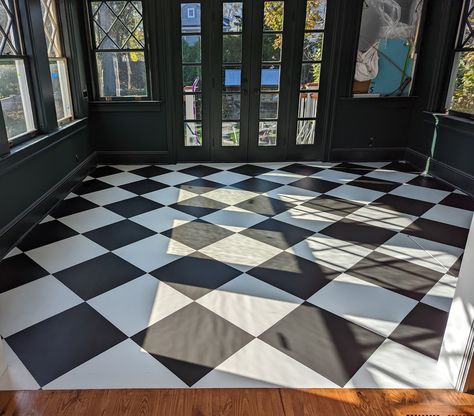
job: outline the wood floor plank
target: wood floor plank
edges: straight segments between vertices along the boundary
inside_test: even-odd
[[[308,416],[359,416],[363,415],[378,416],[436,415],[441,416],[474,416],[474,396],[447,390],[390,390],[368,389],[359,390],[329,389],[301,390],[281,389],[172,389],[168,390],[109,390],[0,392],[0,416],[108,416],[112,415],[129,416],[184,416],[255,416],[259,415]]]

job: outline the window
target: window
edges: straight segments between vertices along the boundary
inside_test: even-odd
[[[195,10],[192,8],[188,8],[187,13],[188,20],[189,19],[194,19],[195,17]]]
[[[49,61],[57,119],[59,125],[64,124],[73,119],[73,114],[68,73],[67,60],[63,55],[56,0],[41,0],[41,7]]]
[[[12,140],[17,137],[35,130],[35,125],[30,97],[25,65],[25,58],[18,28],[17,7],[16,2],[12,0],[2,0],[0,3],[0,99],[8,140]]]
[[[264,9],[262,42],[261,65],[260,93],[259,114],[259,129],[258,146],[276,146],[277,144],[280,92],[280,79],[282,60],[283,36],[283,31],[285,23],[285,15],[284,11],[285,5],[284,1],[266,1],[262,4]]]
[[[448,101],[447,106],[450,112],[454,114],[467,116],[474,119],[474,0],[466,0],[455,50],[455,58],[453,67],[451,87],[448,96]]]
[[[203,145],[202,138],[202,81],[201,40],[200,3],[182,3],[181,8],[181,59],[183,87],[183,100],[184,134],[185,146],[190,147],[199,147]],[[196,10],[199,17],[191,26],[186,18],[188,14],[185,10],[189,11],[191,9]]]
[[[300,76],[300,85],[296,145],[311,145],[315,143],[315,138],[318,100],[320,87],[320,78],[324,38],[324,33],[327,7],[326,0],[307,0],[306,4],[305,27],[303,45],[303,55]]]
[[[97,72],[98,94],[100,98],[110,99],[117,98],[132,98],[139,99],[148,96],[148,86],[145,50],[145,37],[143,19],[142,1],[90,1],[91,20],[93,35],[93,48]]]
[[[391,96],[409,96],[412,89],[416,61],[419,29],[423,7],[423,0],[364,0],[361,20],[353,88],[354,96],[386,97]]]

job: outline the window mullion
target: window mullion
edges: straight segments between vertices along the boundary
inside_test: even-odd
[[[7,133],[6,127],[4,119],[0,111],[0,156],[9,153],[10,148]]]
[[[50,73],[46,39],[43,28],[42,13],[40,0],[21,0],[19,3],[20,20],[23,28],[26,55],[31,57],[32,69],[31,73],[34,79],[33,85],[34,99],[38,116],[38,122],[41,132],[45,133],[49,133],[57,129],[58,125],[57,123],[52,82]]]

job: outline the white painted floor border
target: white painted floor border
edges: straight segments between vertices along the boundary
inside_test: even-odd
[[[450,313],[438,363],[441,370],[445,372],[451,383],[455,386],[457,390],[464,391],[468,371],[473,364],[474,338],[474,220],[473,218],[471,226],[455,293]]]

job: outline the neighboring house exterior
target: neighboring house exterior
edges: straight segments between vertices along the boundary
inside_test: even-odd
[[[192,3],[186,3],[181,5],[181,16],[182,32],[200,32],[201,13],[201,9],[200,4]]]

